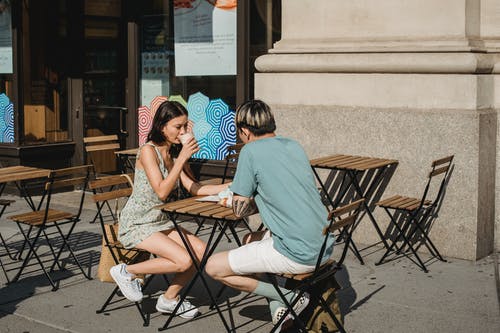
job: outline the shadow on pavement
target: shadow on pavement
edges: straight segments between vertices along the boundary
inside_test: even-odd
[[[0,318],[16,311],[18,303],[37,294],[51,292],[51,286],[49,282],[36,259],[33,256],[24,269],[21,275],[17,281],[8,283],[3,276],[1,281],[3,284],[0,290]],[[98,264],[100,253],[94,249],[101,241],[101,236],[96,233],[85,231],[72,233],[69,241],[76,256],[84,268],[89,274],[93,267]],[[57,286],[61,286],[60,283],[68,278],[79,275],[83,276],[71,257],[66,258],[69,253],[66,248],[62,255],[61,263],[62,271],[56,265],[54,271],[49,273],[51,277],[56,283]],[[1,257],[10,281],[16,276],[22,264],[22,260],[11,260],[4,252],[0,253]],[[53,256],[44,238],[39,244],[37,252],[47,271],[48,271],[53,262]],[[23,250],[24,240],[22,240],[8,242],[9,249],[12,253],[19,254],[22,248],[21,257],[23,260],[28,253],[28,245]],[[57,237],[49,238],[52,246],[57,250],[63,243],[61,237]]]

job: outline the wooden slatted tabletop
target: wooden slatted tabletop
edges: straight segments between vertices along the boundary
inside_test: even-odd
[[[223,219],[229,221],[236,221],[242,219],[235,216],[232,209],[222,206],[215,202],[203,202],[196,200],[204,196],[197,196],[172,202],[157,206],[156,208],[168,213],[176,213],[189,215],[204,218]]]
[[[310,160],[311,166],[315,168],[322,168],[335,169],[346,170],[363,171],[380,168],[394,164],[398,164],[398,160],[369,157],[338,154],[337,154]]]
[[[49,169],[45,169],[33,167],[21,166],[11,166],[9,167],[0,168],[0,183],[19,181],[39,178],[48,177],[50,171]]]

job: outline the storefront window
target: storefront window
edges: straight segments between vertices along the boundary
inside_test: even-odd
[[[23,28],[24,48],[25,52],[23,62],[23,87],[22,91],[23,111],[24,144],[59,142],[68,140],[67,87],[68,67],[73,65],[68,35],[67,1],[61,0],[43,0],[39,1],[23,1]]]
[[[233,108],[237,105],[235,101],[253,98],[253,75],[255,71],[254,62],[257,57],[266,53],[281,36],[281,0],[250,0],[247,7],[243,2],[239,7],[236,0],[193,0],[161,1],[149,0],[142,4],[141,8],[135,8],[141,12],[139,19],[140,35],[140,103],[147,106],[155,96],[181,95],[185,98],[199,91],[211,99],[220,98]],[[245,10],[249,22],[247,26],[237,25],[237,10]],[[238,63],[247,63],[244,75],[237,75]],[[236,92],[237,80],[244,80],[245,91]],[[242,44],[236,40],[244,38],[246,44],[245,51],[237,50]],[[246,96],[235,96],[242,93]]]
[[[10,1],[4,0],[0,0],[0,143],[14,143],[15,139],[14,132],[14,108],[12,100],[13,100],[13,84],[12,80],[13,66],[12,30],[12,10]]]
[[[141,105],[148,105],[155,96],[163,96],[180,95],[186,99],[194,93],[200,92],[212,99],[220,98],[233,108],[236,102],[236,1],[217,1],[195,0],[166,2],[160,13],[142,16],[140,20],[141,35],[140,57],[140,77]]]

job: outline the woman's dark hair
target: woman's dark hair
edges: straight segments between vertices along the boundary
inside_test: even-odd
[[[272,133],[276,130],[275,120],[270,108],[266,103],[260,100],[249,100],[240,105],[237,109],[235,119],[237,128],[247,128],[252,133],[257,136]]]
[[[166,101],[161,103],[156,112],[153,120],[151,129],[148,134],[147,141],[151,141],[156,144],[160,144],[165,143],[166,139],[162,132],[163,127],[172,119],[181,116],[188,116],[188,111],[183,105],[176,101]],[[172,157],[176,158],[183,146],[179,144],[172,144],[169,152]]]
[[[152,127],[148,135],[147,140],[152,142],[158,144],[164,143],[166,139],[162,132],[163,127],[172,119],[181,116],[188,116],[188,112],[184,106],[178,102],[174,101],[164,101],[158,108],[156,112],[152,123]]]

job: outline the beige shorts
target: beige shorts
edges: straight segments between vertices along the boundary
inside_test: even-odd
[[[238,275],[247,275],[255,273],[279,273],[298,274],[310,272],[314,270],[314,266],[300,264],[286,257],[274,249],[273,244],[273,240],[268,231],[264,236],[262,240],[249,243],[238,248],[229,251],[228,255],[228,259],[231,270]]]

